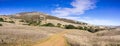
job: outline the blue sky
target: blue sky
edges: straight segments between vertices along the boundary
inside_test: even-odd
[[[55,16],[63,18],[71,19],[85,22],[92,24],[99,25],[120,25],[120,17],[119,19],[120,15],[120,0],[0,0],[0,14],[13,14],[21,12],[31,12],[33,11],[42,12]]]

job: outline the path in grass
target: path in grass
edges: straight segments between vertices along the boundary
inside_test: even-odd
[[[38,44],[32,45],[35,46],[69,46],[69,44],[68,44],[66,39],[64,38],[64,34],[68,32],[67,31],[63,31],[63,32],[58,33],[48,38],[48,39],[41,42],[36,43]]]

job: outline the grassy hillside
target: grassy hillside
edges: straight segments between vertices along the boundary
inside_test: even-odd
[[[100,31],[96,33],[91,33],[87,31],[83,30],[71,29],[66,29],[54,27],[44,27],[32,26],[22,25],[10,23],[4,22],[0,22],[3,26],[0,27],[0,46],[19,46],[17,45],[22,46],[31,46],[37,43],[38,42],[43,40],[49,37],[54,35],[54,34],[62,32],[64,32],[64,35],[63,33],[62,36],[64,36],[67,41],[67,43],[68,43],[72,46],[119,46],[120,44],[120,33],[119,35],[120,30],[116,29],[112,30],[108,30]],[[63,31],[68,31],[66,32]],[[59,37],[58,34],[57,36]],[[58,39],[57,37],[56,39]]]
[[[100,26],[90,25],[86,23],[83,24],[83,22],[79,22],[72,20],[60,18],[56,17],[41,13],[35,12],[24,12],[26,13],[21,13],[9,16],[0,16],[1,17],[0,22],[1,20],[0,25],[1,23],[0,30],[0,45],[3,46],[32,46],[35,44],[40,42],[41,41],[45,41],[42,43],[46,43],[41,45],[49,44],[45,42],[53,43],[57,41],[58,40],[59,42],[59,38],[61,38],[64,41],[60,42],[64,45],[64,43],[69,44],[71,46],[119,46],[120,40],[120,36],[119,31],[120,33],[120,28],[118,27],[108,29],[110,28],[105,26]],[[60,32],[64,32],[65,33],[60,33]],[[10,23],[13,22],[15,23]],[[40,45],[42,44],[37,44]],[[58,37],[59,37],[58,39],[57,37]],[[54,38],[56,39],[53,39]],[[54,41],[51,41],[52,40]]]
[[[14,22],[15,23],[17,19],[20,19],[19,22],[17,21],[17,23],[23,23],[23,25],[30,25],[30,26],[51,26],[52,25],[52,27],[60,27],[60,28],[66,28],[66,29],[79,29],[79,30],[86,30],[88,31],[94,33],[94,32],[101,31],[101,30],[104,30],[108,28],[104,26],[95,26],[95,25],[91,25],[83,22],[79,22],[80,21],[70,20],[70,19],[58,18],[59,17],[51,16],[47,14],[44,14],[44,13],[39,13],[39,12],[23,12],[23,13],[18,13],[13,15],[9,15],[8,17],[10,17],[11,19],[13,19],[12,21],[9,22]],[[58,26],[58,24],[61,24]],[[13,20],[15,20],[15,22]],[[50,25],[47,25],[50,24]],[[71,25],[71,26],[68,25]],[[72,26],[72,27],[71,27]],[[102,27],[102,28],[101,28]]]

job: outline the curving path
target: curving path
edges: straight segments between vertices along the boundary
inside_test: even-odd
[[[69,44],[68,44],[66,39],[64,38],[64,34],[68,32],[66,31],[62,31],[64,32],[58,33],[50,37],[46,40],[38,43],[32,46],[69,46]]]

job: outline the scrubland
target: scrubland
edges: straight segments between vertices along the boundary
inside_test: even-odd
[[[71,29],[65,29],[54,27],[45,27],[41,26],[43,27],[33,26],[21,25],[10,23],[1,22],[1,24],[4,26],[0,26],[0,46],[31,46],[35,43],[40,41],[41,40],[45,39],[55,34],[63,31],[67,31],[64,35],[64,36],[66,39],[69,45],[70,44],[72,46],[120,46],[120,30],[118,29],[108,30],[100,31],[95,33],[91,33],[87,31],[83,30]]]
[[[29,46],[35,43],[36,42],[46,38],[55,33],[62,31],[63,31],[65,30],[53,27],[38,27],[32,26],[22,25],[18,25],[10,23],[3,23],[5,22],[1,23],[4,25],[0,27],[0,46]]]

